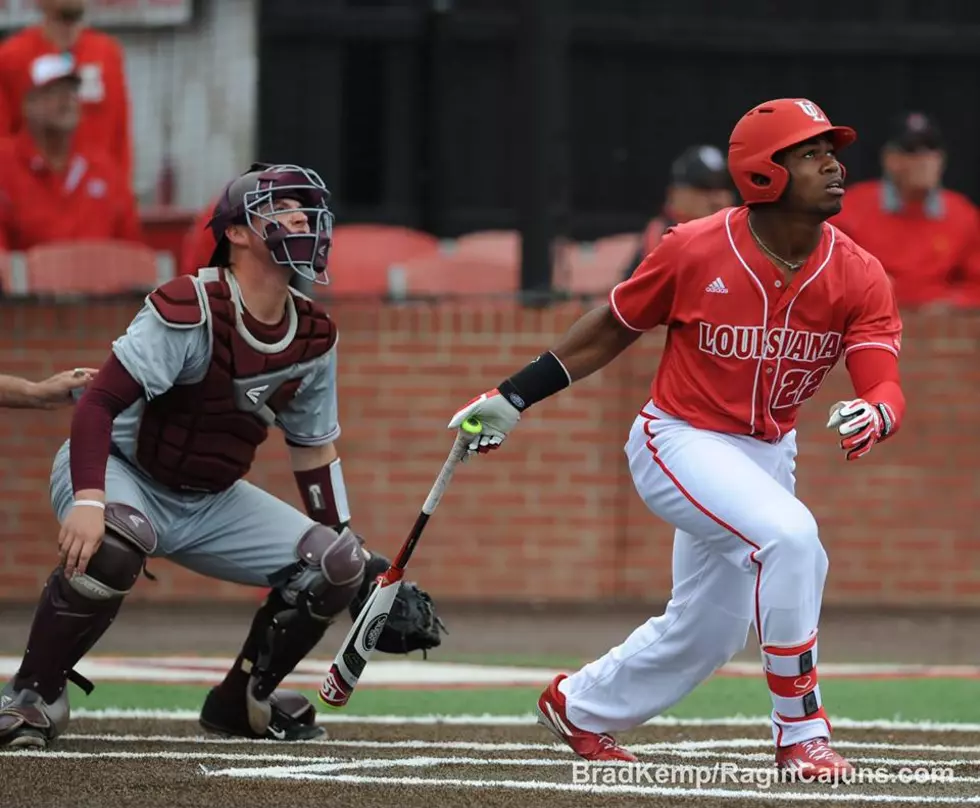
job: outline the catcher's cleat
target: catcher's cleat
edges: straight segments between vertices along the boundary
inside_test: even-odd
[[[830,746],[827,738],[818,738],[785,747],[776,747],[775,763],[778,768],[796,772],[803,778],[808,780],[817,779],[835,779],[854,772],[853,766]]]
[[[316,739],[324,736],[326,732],[315,724],[316,712],[314,706],[299,692],[287,690],[277,690],[268,698],[269,716],[267,725],[261,733],[251,726],[246,700],[241,693],[227,694],[220,686],[209,691],[198,720],[202,727],[211,732],[225,736],[283,741],[304,741]]]
[[[5,692],[0,702],[0,748],[7,749],[44,748],[59,734],[61,720],[67,721],[67,716],[59,702],[54,705],[46,705],[41,696],[33,690],[25,689],[12,695]]]
[[[559,682],[567,677],[563,674],[559,674],[539,698],[537,705],[538,722],[571,748],[579,756],[590,761],[622,761],[635,762],[639,759],[616,742],[610,735],[582,730],[574,726],[569,720],[566,714],[566,699],[558,688]]]

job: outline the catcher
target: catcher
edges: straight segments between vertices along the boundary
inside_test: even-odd
[[[0,747],[45,747],[65,730],[69,719],[68,680],[91,692],[92,685],[72,669],[105,633],[151,557],[164,557],[208,577],[272,589],[255,615],[241,650],[223,682],[209,692],[199,718],[207,730],[231,736],[292,741],[319,737],[313,705],[301,694],[276,687],[317,644],[342,611],[355,618],[375,579],[390,565],[384,556],[368,552],[352,530],[341,461],[337,453],[336,326],[315,302],[289,287],[293,273],[323,284],[332,234],[329,193],[315,171],[292,165],[256,165],[226,186],[209,224],[217,241],[210,268],[171,280],[151,293],[76,407],[69,438],[54,457],[50,500],[59,521],[61,562],[45,583],[19,671],[5,687],[0,704]],[[383,652],[404,653],[440,645],[440,624],[428,594],[414,585],[405,587],[377,646]],[[243,479],[271,425],[282,429],[306,514]]]

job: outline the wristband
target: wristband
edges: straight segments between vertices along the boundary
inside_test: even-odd
[[[522,412],[532,405],[558,392],[571,385],[571,375],[553,352],[549,351],[538,357],[522,369],[498,385],[498,390],[517,410]]]
[[[88,506],[97,507],[105,511],[105,503],[95,500],[91,500],[83,499],[81,500],[73,500],[73,506]]]
[[[316,521],[329,527],[339,530],[348,524],[351,518],[340,458],[336,458],[326,466],[294,473],[307,514]]]

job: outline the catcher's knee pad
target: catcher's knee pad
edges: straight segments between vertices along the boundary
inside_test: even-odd
[[[53,704],[60,696],[69,677],[89,693],[93,686],[73,668],[109,628],[120,608],[124,597],[131,590],[143,567],[146,555],[156,548],[156,535],[145,516],[131,507],[116,503],[107,503],[105,517],[106,531],[100,546],[90,559],[85,572],[67,579],[63,567],[56,568],[49,577],[36,610],[23,661],[14,682],[14,690],[28,689],[36,691],[47,704]]]
[[[290,578],[282,588],[283,597],[288,602],[304,601],[311,616],[323,620],[330,619],[348,607],[360,588],[364,577],[366,555],[356,536],[349,528],[345,528],[339,533],[328,527],[317,524],[310,528],[299,540],[296,551],[299,560]]]
[[[90,559],[84,574],[75,574],[71,579],[67,579],[69,587],[90,600],[110,600],[123,597],[131,590],[144,567],[146,558],[155,551],[157,544],[156,534],[148,519],[141,513],[130,506],[118,503],[107,503],[105,514],[105,534],[99,547]]]

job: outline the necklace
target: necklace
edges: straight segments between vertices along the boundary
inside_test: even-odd
[[[757,233],[751,223],[751,218],[749,216],[746,220],[751,234],[758,245],[767,256],[790,271],[795,271],[801,268],[806,262],[805,260],[796,262],[790,262],[778,255],[768,247]]]

